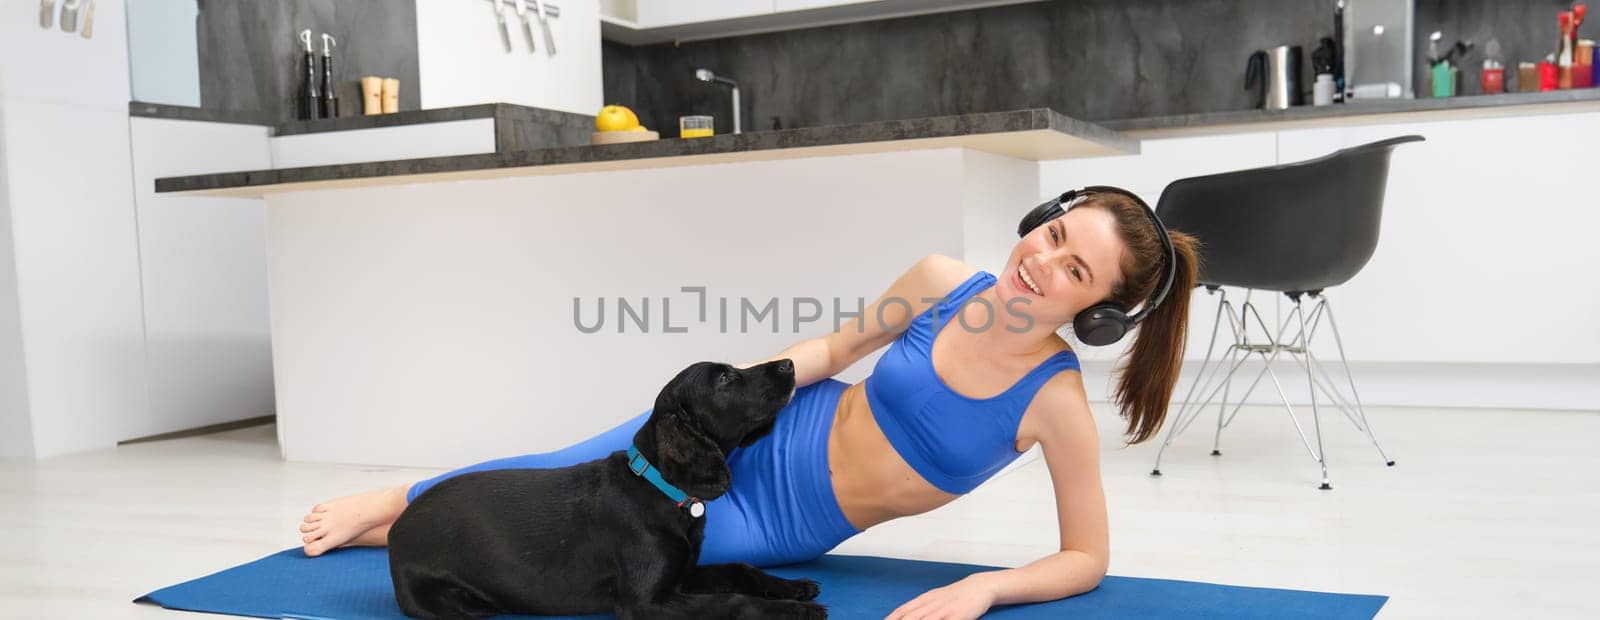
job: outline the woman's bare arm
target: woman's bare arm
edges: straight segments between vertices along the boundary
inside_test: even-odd
[[[760,361],[743,364],[741,368],[788,357],[794,363],[797,387],[811,384],[841,372],[857,361],[894,340],[914,316],[913,309],[918,313],[932,302],[927,300],[947,293],[951,282],[959,282],[971,275],[971,268],[960,261],[949,257],[933,254],[921,259],[903,274],[876,300],[857,317],[830,334],[797,342],[776,355]]]
[[[776,355],[763,360],[748,363],[738,366],[743,369],[763,363],[786,358],[791,360],[795,369],[795,384],[797,388],[831,377],[842,369],[835,369],[835,365],[825,337],[814,337],[797,342]]]

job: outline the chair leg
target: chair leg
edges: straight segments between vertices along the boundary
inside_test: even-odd
[[[1320,416],[1317,395],[1316,378],[1310,367],[1309,342],[1310,333],[1307,329],[1306,318],[1300,295],[1292,295],[1295,305],[1295,312],[1299,318],[1301,347],[1307,358],[1306,363],[1307,377],[1317,446],[1316,453],[1318,462],[1321,468],[1322,481],[1318,489],[1331,490],[1327,469],[1326,451],[1322,439],[1320,429]]]
[[[1220,447],[1220,439],[1223,429],[1226,425],[1225,420],[1226,405],[1228,401],[1229,391],[1232,373],[1228,373],[1230,374],[1224,379],[1223,390],[1218,406],[1213,446],[1211,453],[1212,456],[1221,456]]]
[[[1368,437],[1387,466],[1393,466],[1395,462],[1387,457],[1377,439],[1365,414],[1342,344],[1342,339],[1333,316],[1331,305],[1324,295],[1317,294],[1318,303],[1311,315],[1307,342],[1313,341],[1322,319],[1326,317],[1332,330],[1350,392],[1349,398],[1337,389],[1337,383],[1318,358],[1308,348],[1302,347],[1299,353],[1303,353],[1304,359],[1296,356],[1303,370],[1313,377],[1315,388],[1320,390],[1331,399],[1356,429]],[[1315,379],[1319,373],[1322,380]]]
[[[1196,405],[1192,399],[1196,390],[1207,375],[1224,312],[1231,307],[1227,298],[1226,291],[1222,291],[1222,297],[1219,302],[1211,336],[1205,356],[1184,400],[1183,404],[1169,425],[1167,435],[1159,448],[1151,476],[1161,476],[1160,463],[1165,450],[1181,432],[1181,427],[1186,427],[1185,418],[1194,419],[1204,407],[1204,403]],[[1215,293],[1219,289],[1207,289],[1209,293]],[[1230,357],[1233,350],[1231,345],[1228,351]],[[1230,312],[1230,329],[1232,329],[1232,321]],[[1219,361],[1219,367],[1226,362]],[[1195,411],[1190,414],[1191,406]],[[1205,384],[1210,388],[1210,381]]]
[[[1363,406],[1350,369],[1345,351],[1342,344],[1342,338],[1337,327],[1332,310],[1325,295],[1318,294],[1319,305],[1327,318],[1340,356],[1340,361],[1346,376],[1360,421],[1359,427],[1368,437],[1386,465],[1391,467],[1395,465],[1395,461],[1387,457],[1376,437],[1370,422],[1365,415]]]
[[[1264,362],[1263,367],[1238,399],[1232,411],[1223,425],[1231,424],[1232,419],[1238,414],[1250,396],[1259,385],[1262,378],[1271,377],[1283,403],[1292,410],[1292,406],[1271,368],[1272,363],[1277,359],[1284,347],[1281,343],[1287,329],[1286,325],[1282,326],[1275,332],[1269,327],[1251,302],[1246,301],[1242,321],[1248,321],[1248,317],[1253,317],[1267,339],[1267,343],[1260,345],[1244,345],[1249,353],[1259,354]]]
[[[1300,423],[1293,405],[1276,373],[1272,368],[1274,364],[1284,352],[1288,352],[1293,356],[1296,349],[1296,343],[1303,341],[1303,335],[1296,335],[1295,340],[1284,341],[1290,327],[1296,325],[1297,314],[1292,310],[1289,318],[1280,324],[1275,340],[1270,348],[1270,355],[1262,350],[1263,370],[1258,374],[1257,381],[1263,376],[1270,378],[1304,445],[1313,460],[1320,460],[1319,453],[1305,433],[1304,428]],[[1266,329],[1265,321],[1252,309],[1257,322]],[[1251,390],[1256,386],[1252,383]]]
[[[1254,354],[1265,356],[1273,349],[1274,333],[1261,319],[1249,299],[1248,290],[1244,304],[1236,310],[1224,289],[1206,355],[1182,405],[1169,426],[1167,436],[1158,450],[1155,466],[1150,475],[1161,476],[1160,464],[1166,449],[1197,420],[1204,410],[1219,394],[1217,425],[1212,454],[1220,457],[1220,431],[1230,424],[1248,397],[1263,378],[1265,372],[1259,373],[1244,394],[1235,401],[1231,412],[1229,406],[1233,374]],[[1212,359],[1221,322],[1226,315],[1234,341],[1214,365]],[[1248,326],[1250,316],[1254,316],[1268,344],[1252,344]],[[1195,401],[1196,391],[1203,396]]]
[[[1364,416],[1360,414],[1358,401],[1354,402],[1337,388],[1337,384],[1320,359],[1311,350],[1305,350],[1304,355],[1310,363],[1302,362],[1303,368],[1313,368],[1320,377],[1316,382],[1317,388],[1330,398],[1351,423],[1364,433],[1367,432],[1360,418]],[[1315,341],[1322,318],[1330,309],[1324,297],[1312,311],[1309,319],[1310,331],[1307,341]],[[1353,382],[1347,369],[1346,376]]]
[[[1308,315],[1301,296],[1287,295],[1295,302],[1291,314],[1273,329],[1264,320],[1248,296],[1236,310],[1224,291],[1213,326],[1212,336],[1200,368],[1158,451],[1152,476],[1161,476],[1160,465],[1166,448],[1193,423],[1215,399],[1219,402],[1212,454],[1220,457],[1220,431],[1229,425],[1264,378],[1270,378],[1311,458],[1318,463],[1322,476],[1319,489],[1331,490],[1320,420],[1321,405],[1332,403],[1359,430],[1366,434],[1388,467],[1395,465],[1384,452],[1365,415],[1330,304],[1322,293],[1309,295],[1318,301]],[[1306,374],[1313,420],[1312,437],[1308,437],[1281,382],[1272,367],[1283,353],[1288,353]],[[1321,360],[1311,353],[1310,344],[1325,317],[1332,332],[1350,390],[1347,398]],[[1260,355],[1264,367],[1239,397],[1232,397],[1231,386],[1233,374],[1253,355]],[[1235,340],[1219,358],[1212,360],[1218,334],[1225,314]],[[1252,342],[1249,325],[1252,319],[1260,328],[1266,341],[1263,345]],[[1326,404],[1319,398],[1319,393],[1328,399]]]
[[[1227,424],[1224,419],[1231,385],[1232,371],[1238,365],[1234,365],[1223,379],[1221,398],[1218,403],[1217,416],[1217,422],[1214,436],[1212,456],[1220,456],[1220,439],[1222,430]],[[1235,345],[1229,348],[1229,362],[1233,361],[1232,353],[1238,351],[1241,355],[1240,360],[1248,357],[1248,352],[1240,348],[1248,343],[1248,334],[1241,316],[1236,316],[1230,305],[1228,315],[1230,328],[1234,336]]]
[[[1237,312],[1230,304],[1228,311],[1229,325],[1234,337],[1235,344],[1230,347],[1226,360],[1229,369],[1218,384],[1218,389],[1213,389],[1203,402],[1209,404],[1211,398],[1220,396],[1217,402],[1217,423],[1214,436],[1212,456],[1220,456],[1220,439],[1222,430],[1231,424],[1245,398],[1254,388],[1254,383],[1238,401],[1230,414],[1228,407],[1231,394],[1232,378],[1236,372],[1260,345],[1251,345],[1247,317],[1252,308],[1248,290],[1245,301]],[[1270,341],[1272,336],[1270,332],[1262,331]]]

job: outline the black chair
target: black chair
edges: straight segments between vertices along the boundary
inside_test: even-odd
[[[1369,438],[1387,465],[1395,464],[1382,451],[1365,417],[1324,290],[1351,280],[1367,263],[1376,249],[1392,150],[1397,145],[1424,140],[1414,134],[1347,148],[1320,158],[1289,164],[1182,179],[1167,185],[1155,210],[1169,229],[1193,234],[1202,242],[1200,285],[1213,294],[1222,293],[1207,355],[1157,455],[1153,475],[1159,476],[1162,453],[1220,393],[1216,434],[1212,454],[1220,457],[1220,434],[1264,376],[1270,376],[1310,454],[1322,466],[1322,489],[1330,489],[1321,438],[1318,393],[1326,395]],[[1314,449],[1271,367],[1281,353],[1289,353],[1308,375],[1316,442]],[[1351,394],[1343,395],[1308,345],[1324,317],[1333,333]],[[1293,302],[1293,308],[1276,330],[1269,328],[1249,298],[1252,290],[1282,292]],[[1230,412],[1226,411],[1232,375],[1251,355],[1259,355],[1266,363]],[[1235,341],[1213,367],[1211,359],[1224,315]],[[1236,307],[1229,301],[1225,286],[1246,289],[1244,303]],[[1257,341],[1250,333],[1251,322],[1258,326],[1263,337]],[[1305,297],[1317,301],[1308,314],[1301,302]],[[1192,398],[1204,380],[1201,400]],[[1292,339],[1283,340],[1294,327]]]

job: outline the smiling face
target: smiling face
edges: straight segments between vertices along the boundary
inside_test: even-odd
[[[1003,302],[1010,303],[1015,312],[1031,315],[1036,322],[1058,325],[1068,323],[1079,311],[1109,298],[1123,277],[1120,265],[1127,248],[1118,234],[1117,221],[1111,212],[1102,208],[1079,206],[1035,229],[1022,238],[1013,249],[1002,274],[997,274],[996,292]],[[1013,302],[1017,297],[1027,300]]]

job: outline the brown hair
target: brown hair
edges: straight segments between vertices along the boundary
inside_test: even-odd
[[[1169,233],[1177,260],[1173,281],[1165,298],[1155,310],[1141,321],[1134,335],[1134,341],[1121,367],[1114,397],[1121,414],[1128,422],[1126,433],[1133,445],[1147,440],[1159,430],[1165,419],[1184,355],[1191,292],[1198,278],[1198,238],[1176,231]],[[1113,289],[1111,300],[1131,312],[1151,298],[1167,268],[1165,250],[1149,217],[1140,211],[1148,208],[1117,193],[1100,192],[1084,200],[1079,206],[1103,208],[1114,216],[1120,237],[1127,249],[1120,260],[1123,277]]]

